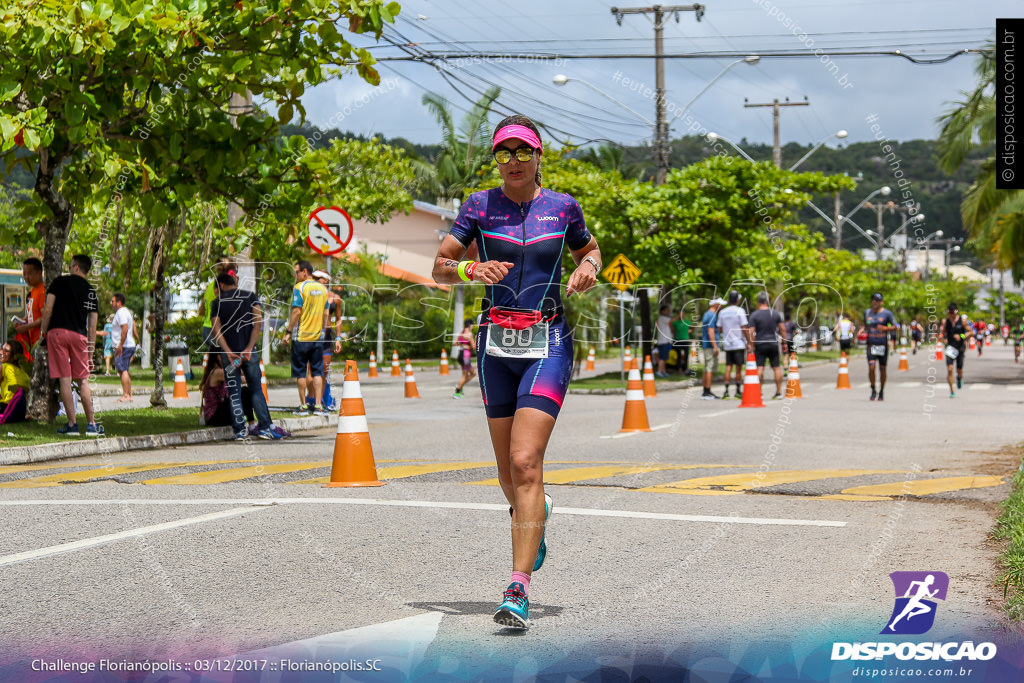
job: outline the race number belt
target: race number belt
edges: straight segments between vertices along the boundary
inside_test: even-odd
[[[869,350],[870,355],[877,356],[883,356],[887,355],[887,345],[884,344],[880,345],[870,345]]]
[[[485,344],[485,352],[493,357],[530,359],[548,358],[548,333],[549,321],[545,320],[541,311],[501,307],[491,307],[488,312],[490,323],[487,328],[487,336]]]
[[[956,359],[959,355],[959,350],[951,345],[947,345],[944,349],[944,355],[951,359]]]

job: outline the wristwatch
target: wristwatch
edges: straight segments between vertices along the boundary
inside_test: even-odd
[[[593,257],[588,255],[581,261],[581,265],[584,262],[588,262],[594,266],[595,270],[595,275],[600,274],[601,268],[599,264]]]

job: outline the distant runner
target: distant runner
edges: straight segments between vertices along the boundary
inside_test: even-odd
[[[887,365],[889,334],[896,324],[893,314],[883,307],[883,295],[877,292],[872,295],[871,308],[865,311],[864,318],[865,327],[867,334],[867,357],[871,390],[870,401],[884,400],[884,391],[887,374]],[[879,369],[880,389],[876,390],[876,365]]]

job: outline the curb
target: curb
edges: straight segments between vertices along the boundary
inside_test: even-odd
[[[97,438],[81,437],[79,441],[70,441],[34,446],[13,447],[0,449],[0,465],[28,464],[67,458],[204,443],[229,439],[233,433],[231,427],[226,426],[163,434]],[[319,416],[284,418],[274,423],[292,433],[319,429],[331,426],[331,418]]]

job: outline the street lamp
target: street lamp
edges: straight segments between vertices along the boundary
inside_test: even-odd
[[[757,162],[751,157],[734,142],[714,132],[709,132],[706,137],[709,140],[713,142],[717,140],[722,140],[730,145],[745,158],[753,163]]]
[[[838,139],[843,139],[848,136],[848,132],[845,130],[840,130],[835,133],[828,135],[811,148],[807,153],[792,166],[788,170],[793,171],[831,138],[835,137]]]
[[[960,251],[961,247],[958,245],[953,245],[945,250],[944,257],[945,271],[945,275],[948,280],[949,277],[949,258],[950,254],[956,252]]]
[[[672,124],[703,94],[718,80],[733,67],[741,63],[745,63],[752,66],[758,64],[760,60],[760,56],[756,55],[751,55],[736,60],[730,63],[724,68],[712,79],[677,112],[669,123],[669,130]]]
[[[581,83],[632,114],[649,125],[654,126],[657,125],[652,121],[623,103],[607,94],[592,84],[582,79],[576,78],[571,78],[563,74],[556,74],[552,80],[555,85],[563,86],[571,81]]]

